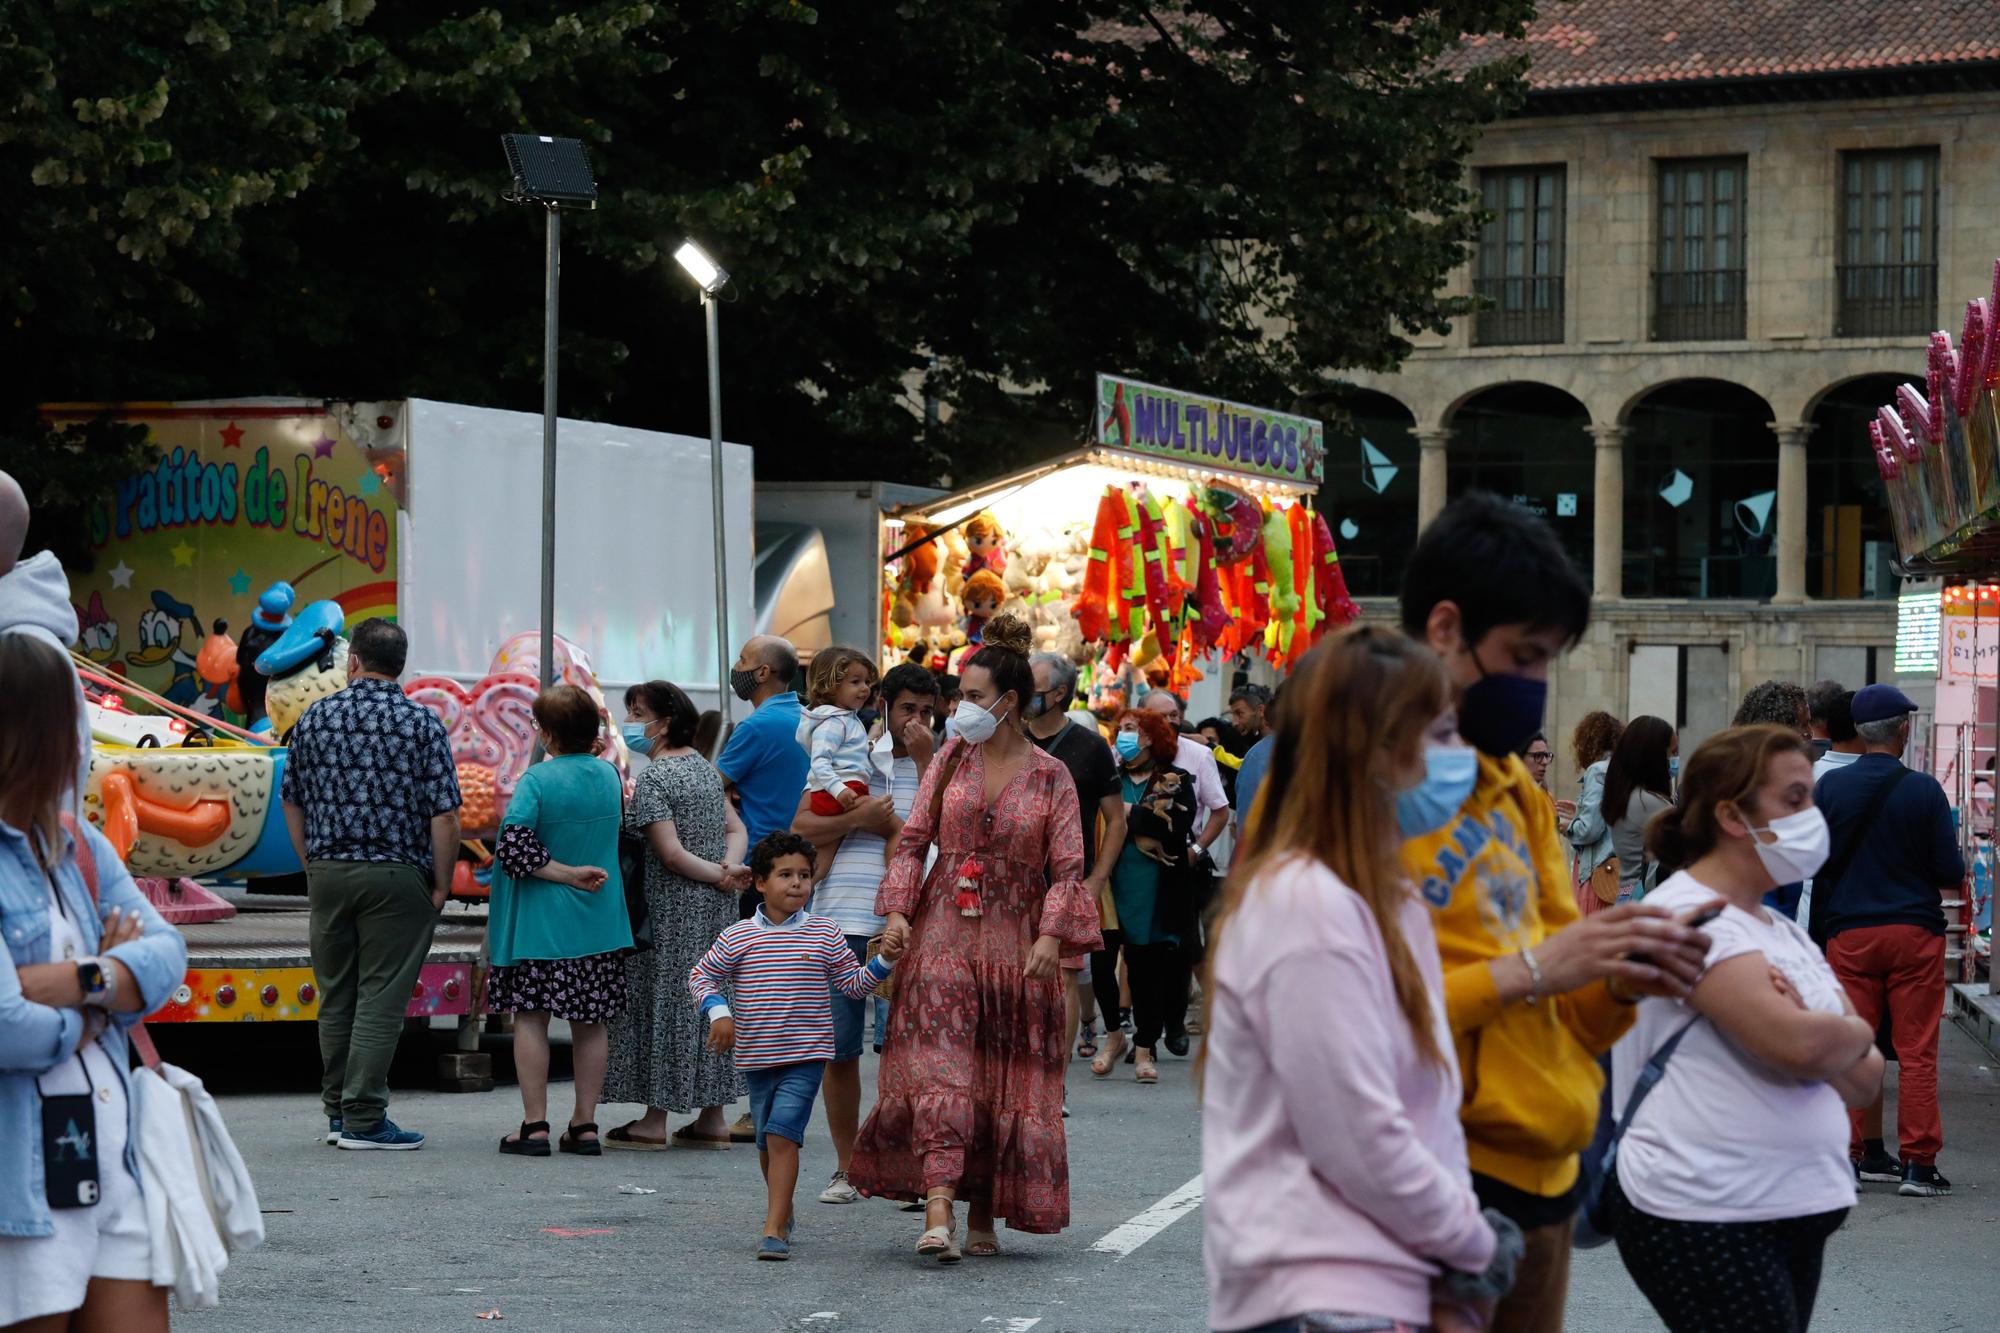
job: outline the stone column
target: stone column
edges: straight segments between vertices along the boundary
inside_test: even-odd
[[[1807,533],[1809,519],[1807,489],[1807,439],[1815,425],[1808,423],[1769,423],[1778,441],[1778,466],[1776,508],[1775,603],[1800,603],[1805,602]]]
[[[1629,433],[1629,427],[1611,424],[1588,427],[1595,444],[1595,469],[1592,594],[1594,600],[1622,600],[1623,489],[1624,471],[1623,444]]]
[[[1418,523],[1420,532],[1447,504],[1447,449],[1453,432],[1447,427],[1414,430],[1413,434],[1420,446],[1418,489]]]

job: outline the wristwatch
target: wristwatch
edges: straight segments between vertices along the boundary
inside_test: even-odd
[[[76,964],[78,981],[85,1006],[107,1008],[111,1001],[113,987],[110,975],[97,958],[85,958]]]

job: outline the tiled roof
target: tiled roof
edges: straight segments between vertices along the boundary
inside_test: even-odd
[[[1801,75],[1936,67],[2000,59],[2000,0],[1549,0],[1521,43],[1474,35],[1447,62],[1465,69],[1525,47],[1533,57],[1527,80],[1532,91],[1545,92]]]

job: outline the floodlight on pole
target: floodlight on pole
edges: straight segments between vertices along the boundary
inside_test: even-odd
[[[730,681],[732,658],[730,651],[725,523],[724,461],[720,420],[720,392],[718,295],[730,276],[693,240],[685,240],[673,257],[700,289],[700,299],[704,309],[708,364],[708,402],[710,437],[710,459],[715,585],[718,710],[723,721],[722,734],[726,737],[731,726]]]
[[[692,240],[685,240],[673,257],[701,289],[705,296],[713,296],[729,281],[729,274],[723,270]]]
[[[557,359],[559,320],[560,213],[564,209],[595,209],[598,191],[585,148],[580,140],[531,134],[501,135],[512,178],[508,201],[543,206],[547,215],[545,271],[544,396],[540,609],[540,687],[546,691],[554,680],[554,617],[557,433]]]

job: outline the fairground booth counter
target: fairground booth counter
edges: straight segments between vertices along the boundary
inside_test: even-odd
[[[1262,681],[1281,677],[1316,640],[1358,615],[1342,579],[1331,529],[1310,503],[1323,475],[1324,428],[1320,421],[1110,375],[1099,375],[1092,443],[1044,464],[896,511],[887,521],[883,630],[885,662],[913,661],[952,673],[981,639],[984,623],[1003,609],[1023,613],[1034,627],[1038,649],[1062,653],[1080,666],[1086,704],[1101,717],[1159,687],[1188,696],[1190,721],[1223,711],[1231,673],[1216,666],[1240,660]]]
[[[1908,756],[1913,766],[1926,767],[1940,780],[1954,809],[1969,873],[1963,893],[1946,898],[1948,968],[1956,981],[1954,1009],[1992,1047],[2000,1051],[2000,1001],[1979,978],[1989,970],[1994,871],[1995,757],[2000,743],[2000,531],[2000,424],[1994,395],[2000,391],[2000,263],[1996,263],[1992,293],[1968,302],[1958,344],[1944,330],[1931,334],[1925,388],[1903,385],[1870,423],[1869,440],[1886,490],[1903,573],[1912,579],[1900,601],[1896,652],[1898,672],[1935,671],[1937,686],[1927,752]]]

